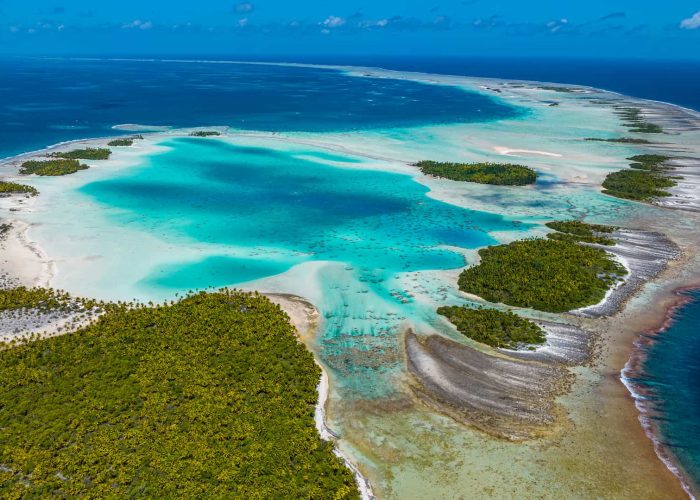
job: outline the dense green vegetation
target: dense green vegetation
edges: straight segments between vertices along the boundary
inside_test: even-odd
[[[142,140],[144,136],[138,135],[127,138],[121,138],[113,140],[108,143],[108,146],[113,147],[127,147],[132,146],[135,140]]]
[[[194,131],[196,132],[191,132],[189,135],[193,137],[202,137],[219,136],[222,134],[221,133],[217,131]]]
[[[637,124],[632,128],[629,129],[630,132],[641,133],[645,133],[649,134],[654,133],[654,134],[663,133],[663,129],[660,125],[644,122],[646,123],[641,123]]]
[[[663,129],[659,125],[647,122],[642,116],[642,110],[638,108],[624,107],[622,108],[617,108],[616,112],[625,122],[625,126],[629,127],[629,131],[635,133],[663,133]]]
[[[577,92],[573,88],[561,86],[540,86],[539,89],[542,90],[551,91],[561,93],[573,93]]]
[[[77,160],[73,159],[54,159],[50,160],[33,160],[25,161],[20,168],[19,173],[23,175],[28,175],[33,174],[43,176],[56,176],[67,175],[90,168],[86,165],[82,164]]]
[[[656,198],[670,196],[670,193],[664,189],[676,186],[677,184],[673,179],[663,176],[653,171],[640,170],[636,169],[630,169],[611,173],[607,175],[602,185],[604,189],[604,193],[615,197],[641,201],[650,201]]]
[[[0,311],[19,309],[37,309],[41,310],[64,309],[68,307],[72,302],[69,296],[63,292],[42,288],[36,288],[18,287],[10,289],[0,289]]]
[[[125,138],[121,139],[117,139],[113,140],[108,143],[108,146],[115,147],[128,147],[133,145],[134,140],[130,138]]]
[[[30,342],[0,352],[0,496],[7,498],[135,498],[358,498],[353,475],[332,452],[332,444],[321,440],[313,422],[320,372],[311,355],[297,339],[285,313],[262,296],[231,291],[210,294],[196,294],[175,303],[157,306],[109,305],[98,321],[72,334]]]
[[[34,187],[22,184],[12,182],[4,181],[0,181],[0,196],[4,195],[15,194],[26,194],[30,196],[34,196],[38,195],[38,191]]]
[[[535,183],[537,176],[536,172],[530,168],[522,165],[487,163],[460,163],[421,161],[416,166],[425,174],[457,181],[463,181],[497,185],[525,185]]]
[[[616,242],[610,237],[605,235],[614,232],[616,228],[611,226],[593,224],[589,224],[576,220],[571,220],[567,221],[556,221],[546,223],[546,226],[558,232],[547,234],[550,239],[592,243],[613,246]]]
[[[631,162],[630,167],[641,170],[655,171],[658,172],[665,171],[664,163],[672,158],[664,155],[650,154],[644,154],[642,155],[638,155],[628,158]]]
[[[11,229],[13,225],[6,223],[0,223],[0,239],[4,238]]]
[[[78,159],[89,160],[105,160],[109,158],[111,154],[111,150],[104,148],[86,148],[84,149],[80,149],[67,152],[59,152],[51,153],[49,156],[56,158],[80,160]]]
[[[636,144],[652,144],[649,140],[638,138],[633,138],[624,137],[620,138],[613,138],[609,139],[595,138],[587,138],[584,140],[588,141],[607,142],[615,143]]]
[[[476,341],[494,347],[513,349],[526,344],[540,344],[545,342],[545,336],[543,330],[536,324],[509,311],[501,311],[493,309],[474,309],[466,307],[452,306],[438,308],[437,313],[444,316],[456,327],[459,332]]]
[[[479,251],[482,263],[464,270],[459,278],[459,287],[462,291],[477,295],[491,302],[531,308],[551,312],[562,312],[595,304],[601,301],[610,287],[622,276],[626,274],[626,269],[614,260],[603,250],[581,245],[574,242],[549,239],[527,239],[504,245],[488,247]]]

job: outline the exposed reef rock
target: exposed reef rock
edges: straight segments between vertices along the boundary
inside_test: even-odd
[[[674,179],[677,185],[666,189],[672,196],[661,198],[655,201],[656,205],[668,208],[680,209],[689,211],[700,212],[700,159],[689,157],[679,158],[681,157],[666,161],[664,165],[667,169],[667,174]]]
[[[551,431],[557,418],[556,396],[567,391],[572,376],[566,367],[583,365],[590,359],[593,347],[593,334],[574,325],[547,321],[538,321],[546,333],[545,345],[527,350],[480,350],[434,334],[423,339],[410,332],[405,337],[405,349],[408,369],[414,380],[414,392],[422,401],[457,420],[496,436],[513,440],[530,439]],[[620,229],[610,235],[616,242],[615,246],[591,245],[616,255],[630,271],[626,279],[609,292],[605,300],[599,304],[574,311],[573,315],[594,318],[615,314],[642,285],[655,277],[666,268],[668,261],[679,257],[680,249],[661,233]]]
[[[613,232],[612,237],[616,242],[616,246],[591,245],[605,250],[615,255],[622,260],[629,271],[625,281],[609,292],[608,297],[602,303],[573,311],[572,314],[593,318],[611,315],[618,311],[621,307],[639,288],[652,279],[665,269],[669,261],[676,259],[680,256],[680,251],[676,244],[660,233],[623,229]]]
[[[510,358],[493,351],[492,355],[442,337],[435,335],[420,340],[414,333],[408,332],[405,338],[407,366],[416,383],[413,388],[415,394],[426,403],[462,422],[476,427],[492,435],[512,440],[524,440],[548,433],[555,421],[557,411],[554,398],[568,389],[569,377],[565,368],[556,365]]]
[[[576,326],[551,322],[538,321],[537,323],[546,331],[546,341],[544,345],[533,350],[510,350],[500,349],[499,351],[509,356],[521,359],[560,364],[571,366],[585,364],[589,358],[592,349],[593,339],[590,332]]]

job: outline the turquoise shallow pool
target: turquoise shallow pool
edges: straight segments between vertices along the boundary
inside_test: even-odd
[[[274,149],[237,145],[213,139],[177,138],[163,143],[169,151],[148,157],[141,166],[124,171],[122,175],[88,184],[80,190],[109,211],[111,224],[131,227],[178,245],[208,244],[220,253],[157,267],[137,285],[144,290],[164,295],[196,289],[236,285],[283,273],[296,265],[316,261],[328,263],[318,278],[321,288],[319,307],[326,320],[319,347],[322,358],[339,373],[350,375],[346,384],[367,393],[384,393],[382,382],[367,384],[367,377],[357,377],[358,370],[376,374],[397,368],[399,359],[371,359],[395,350],[398,327],[422,317],[429,321],[432,311],[414,302],[413,297],[397,284],[397,277],[418,271],[455,269],[466,265],[462,249],[476,249],[496,242],[490,232],[524,231],[530,226],[489,213],[464,209],[427,197],[428,189],[407,175],[362,168],[362,159],[303,149]]]

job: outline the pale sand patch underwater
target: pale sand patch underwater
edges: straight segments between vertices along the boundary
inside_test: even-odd
[[[653,449],[635,421],[636,412],[627,393],[616,377],[628,353],[638,324],[622,319],[625,314],[604,321],[581,319],[582,326],[602,336],[600,354],[590,368],[580,368],[571,393],[558,400],[568,413],[568,423],[552,431],[552,436],[521,445],[495,440],[426,409],[411,397],[407,387],[388,400],[350,401],[339,399],[331,386],[329,404],[329,425],[340,433],[340,448],[355,459],[380,496],[407,498],[515,496],[558,497],[563,491],[570,497],[606,496],[659,498],[683,494],[676,480],[655,457]],[[382,160],[392,159],[389,168],[408,173],[432,189],[430,196],[464,207],[478,207],[513,217],[540,221],[552,217],[592,216],[598,222],[619,223],[638,211],[655,220],[663,216],[660,211],[609,199],[596,195],[604,174],[627,166],[624,158],[637,151],[631,147],[580,143],[580,136],[623,133],[609,109],[582,104],[565,96],[556,96],[562,103],[554,109],[541,104],[540,90],[507,87],[508,98],[519,103],[530,103],[538,114],[532,122],[425,127],[420,129],[338,134],[241,134],[232,139],[305,143]],[[540,171],[552,173],[557,183],[550,192],[481,186],[457,187],[421,176],[409,163],[425,158],[485,161],[497,159],[493,147],[549,152],[536,159]],[[675,216],[657,227],[674,239],[685,230]],[[287,284],[270,290],[295,291],[294,283],[286,279],[295,275],[293,269],[287,274],[268,281]],[[476,80],[429,76],[430,81],[472,86]],[[662,304],[665,291],[658,288],[645,299]],[[535,194],[550,203],[546,207],[530,205]],[[320,299],[318,290],[300,294],[315,303]],[[646,220],[628,226],[655,229]],[[419,322],[422,331],[430,333],[431,325]],[[673,265],[673,269],[687,269],[685,261]],[[642,310],[653,317],[654,308],[643,306]],[[315,288],[312,279],[302,287]],[[609,323],[615,334],[603,330]],[[583,185],[582,193],[570,184]],[[691,252],[693,245],[680,245]],[[498,133],[496,144],[489,138]],[[388,168],[377,161],[377,169]],[[665,273],[658,282],[669,279]]]

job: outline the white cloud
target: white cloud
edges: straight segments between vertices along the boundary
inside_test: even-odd
[[[248,18],[243,18],[238,21],[238,26],[242,28],[246,27],[249,23],[249,22]]]
[[[569,22],[567,18],[562,18],[562,19],[555,21],[551,21],[546,24],[547,28],[553,33],[555,33],[565,27],[569,24]]]
[[[125,29],[135,29],[137,28],[143,30],[148,30],[153,28],[153,23],[150,21],[143,21],[136,19],[131,22],[123,25],[122,28]]]
[[[255,8],[253,4],[249,2],[241,2],[237,4],[236,4],[234,8],[234,10],[238,13],[244,14],[253,12]]]
[[[389,20],[387,19],[381,19],[377,20],[366,20],[359,23],[360,26],[364,28],[380,28],[385,27],[389,24]]]
[[[685,19],[681,22],[680,27],[684,29],[692,30],[700,28],[700,11],[697,11],[692,17]]]
[[[329,16],[329,17],[325,19],[321,24],[327,28],[335,28],[340,27],[346,24],[346,20],[344,18],[335,16]]]

